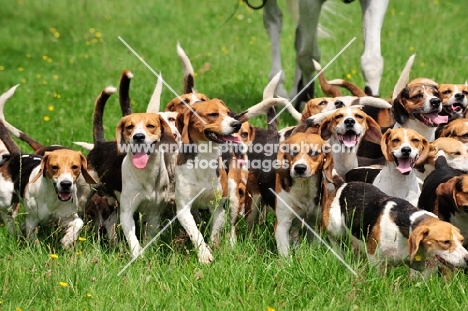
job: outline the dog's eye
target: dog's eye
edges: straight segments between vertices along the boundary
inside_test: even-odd
[[[322,106],[327,104],[327,102],[325,101],[321,101],[319,104],[319,106]]]
[[[335,116],[336,121],[337,120],[343,117],[343,115],[341,114],[339,114]]]
[[[310,150],[308,154],[310,157],[314,157],[320,154],[315,150]]]
[[[411,140],[411,142],[416,144],[420,142],[420,140],[416,138],[415,138]]]
[[[452,243],[451,240],[445,240],[443,241],[439,241],[445,246],[446,246],[450,247]]]
[[[215,112],[211,113],[209,113],[208,116],[211,117],[217,118],[219,115],[219,113]]]
[[[247,138],[248,136],[248,132],[243,132],[240,134],[242,138]]]
[[[132,130],[134,127],[135,126],[131,124],[131,125],[126,126],[125,129],[130,130]]]
[[[184,99],[183,101],[178,104],[190,104],[190,99]]]
[[[175,121],[175,118],[171,117],[170,118],[169,116],[168,121],[173,122]]]
[[[291,150],[290,151],[290,155],[293,156],[297,156],[299,152],[298,150],[293,149]]]
[[[396,138],[392,140],[392,143],[396,144],[400,143],[400,139],[398,138]]]
[[[458,136],[464,138],[466,138],[464,139],[468,138],[468,133]]]
[[[77,165],[72,165],[71,169],[72,167],[72,170],[76,170],[80,167]]]
[[[459,151],[455,152],[452,152],[451,155],[458,156],[462,155],[461,154],[461,152]]]
[[[53,170],[58,170],[59,168],[59,166],[57,165],[52,165],[51,168]]]
[[[361,119],[364,119],[364,116],[359,114],[357,114],[356,113],[355,118],[363,120]]]
[[[468,91],[464,91],[466,90],[462,91],[462,92],[465,96],[468,95]]]
[[[415,95],[411,98],[415,99],[419,99],[423,98],[423,94],[421,93],[419,93]]]
[[[245,194],[243,190],[241,189],[238,190],[239,195],[241,198],[244,197]]]
[[[442,94],[447,95],[452,93],[452,91],[450,90],[446,90],[442,92]]]
[[[155,125],[151,124],[147,124],[146,127],[150,129],[152,129],[156,127]]]

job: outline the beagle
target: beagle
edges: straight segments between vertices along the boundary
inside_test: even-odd
[[[423,181],[435,168],[435,162],[439,153],[439,151],[443,151],[446,159],[447,163],[450,167],[460,171],[468,173],[468,151],[465,145],[460,141],[456,139],[448,137],[441,137],[430,143],[430,151],[422,169],[424,171],[424,175]]]
[[[358,163],[357,150],[363,139],[379,144],[382,136],[380,126],[369,116],[358,107],[344,107],[336,110],[324,118],[320,125],[319,131],[322,138],[329,141],[331,148],[335,164],[335,168],[340,176],[344,176],[349,170],[358,167]],[[308,119],[313,123],[317,123],[315,118]]]
[[[66,232],[64,236],[61,240],[62,245],[66,248],[72,245],[76,240],[83,225],[83,221],[78,215],[79,210],[77,192],[77,181],[81,174],[86,182],[92,184],[96,184],[96,182],[87,171],[87,160],[80,152],[66,149],[53,150],[55,151],[46,152],[40,161],[33,157],[32,160],[37,165],[33,168],[29,177],[29,182],[25,188],[24,193],[24,205],[26,214],[25,223],[25,233],[27,238],[34,238],[37,225],[50,223],[55,220],[62,227],[66,227]]]
[[[420,83],[421,80],[413,80],[406,85],[396,97],[393,102],[393,114],[396,121],[394,128],[400,128],[398,127],[409,128],[415,130],[426,138],[430,142],[434,140],[437,127],[441,124],[447,123],[449,117],[438,114],[442,111],[442,103],[440,99],[437,84],[427,83]],[[428,79],[422,79],[423,82],[431,81]]]
[[[343,241],[350,237],[352,245],[357,245],[360,251],[367,254],[369,259],[373,263],[385,262],[394,263],[400,263],[409,260],[411,272],[420,271],[425,278],[437,271],[439,267],[446,268],[460,267],[465,269],[468,265],[468,252],[463,246],[464,239],[458,228],[437,218],[434,214],[424,210],[418,209],[405,200],[387,195],[376,187],[370,184],[362,182],[354,182],[344,183],[339,176],[333,175],[336,189],[330,196],[323,210],[322,224],[327,233],[337,241]]]
[[[0,166],[2,166],[10,157],[10,153],[9,153],[7,148],[3,141],[0,140]]]
[[[333,165],[333,158],[330,151],[331,146],[318,135],[312,134],[297,133],[280,144],[277,161],[276,187],[275,191],[277,197],[275,211],[276,216],[275,237],[278,249],[279,255],[288,255],[291,238],[297,240],[301,219],[296,219],[295,212],[310,225],[316,228],[320,223],[322,205],[326,201],[327,191],[324,175],[331,180]]]
[[[233,114],[220,99],[213,99],[193,104],[190,109],[185,109],[184,113],[179,114],[176,123],[181,135],[182,147],[190,152],[180,152],[178,156],[177,165],[175,169],[175,199],[179,221],[185,229],[198,252],[198,258],[201,263],[209,263],[214,260],[211,251],[197,227],[194,219],[190,209],[209,209],[213,216],[211,228],[211,240],[215,246],[219,243],[221,229],[224,223],[224,216],[225,212],[223,206],[228,194],[227,183],[227,174],[223,167],[220,167],[222,161],[219,152],[219,145],[227,142],[240,143],[239,137],[232,135],[240,130],[242,123],[255,116],[262,114],[269,108],[286,100],[277,98],[269,98],[239,114]]]
[[[382,169],[373,182],[374,185],[389,196],[397,197],[409,201],[411,204],[416,205],[420,194],[420,190],[415,170],[413,170],[414,166],[425,162],[429,152],[429,142],[421,135],[412,129],[398,128],[396,129],[389,129],[382,137],[381,144],[381,148],[386,160],[386,164]]]
[[[468,237],[468,175],[449,166],[447,161],[443,152],[439,152],[435,165],[435,169],[425,180],[422,189],[421,195],[418,202],[418,207],[434,213],[442,220],[447,221],[460,228],[461,233],[464,237]]]
[[[464,117],[468,103],[468,84],[439,84],[438,87],[439,96],[442,101],[443,108],[442,113],[448,116],[450,121],[451,120]]]
[[[450,137],[456,139],[460,141],[467,147],[468,147],[468,118],[460,118],[451,121],[439,131],[438,136],[439,137]]]
[[[122,118],[116,129],[116,143],[120,151],[123,146],[128,149],[122,163],[122,189],[119,212],[121,225],[133,257],[137,257],[141,251],[141,247],[136,235],[134,215],[137,211],[141,214],[146,236],[153,237],[159,228],[161,215],[174,193],[169,193],[170,178],[166,165],[170,160],[171,145],[176,145],[171,129],[161,116],[151,113],[133,113]]]

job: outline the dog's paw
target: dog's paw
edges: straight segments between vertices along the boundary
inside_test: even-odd
[[[214,262],[214,258],[208,245],[204,244],[205,245],[200,246],[198,253],[199,262],[202,264],[210,264],[213,260]]]

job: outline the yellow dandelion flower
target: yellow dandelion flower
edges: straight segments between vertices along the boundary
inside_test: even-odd
[[[244,15],[240,14],[237,14],[236,17],[237,20],[243,20],[244,19]]]
[[[16,306],[15,311],[21,311],[23,310],[19,307],[17,307]]]
[[[22,78],[21,81],[21,83],[25,84],[27,81],[26,79]]]
[[[41,74],[36,74],[36,78],[40,79],[42,77]]]
[[[84,237],[79,237],[78,240],[81,241],[85,241],[88,240]]]
[[[49,254],[49,257],[53,259],[57,259],[58,257],[58,255],[56,254]]]
[[[90,28],[89,31],[90,33],[94,33],[95,31],[95,29],[94,28]]]
[[[58,80],[59,77],[56,73],[54,76],[53,74],[53,79],[56,80]]]
[[[56,98],[60,99],[61,97],[61,95],[59,94],[57,94]]]
[[[81,255],[82,253],[83,252],[80,251],[76,252],[76,255]]]
[[[50,30],[49,31],[52,33],[56,32],[58,30],[56,28],[52,27],[48,29]]]
[[[23,67],[18,67],[17,70],[21,72],[25,70],[24,69]]]
[[[0,66],[0,71],[3,71],[4,70],[4,66]]]
[[[46,115],[46,116],[43,117],[43,120],[46,122],[50,121],[50,117]]]
[[[414,47],[412,46],[410,46],[409,49],[410,51],[414,51]]]
[[[43,80],[42,83],[42,84],[46,85],[48,83],[47,80]]]
[[[352,69],[351,73],[354,74],[358,73],[357,72],[357,70],[356,69]]]
[[[3,302],[2,299],[1,301],[0,299],[0,306]]]
[[[68,283],[64,282],[59,282],[59,285],[62,287],[68,287]]]
[[[54,106],[53,105],[49,105],[48,108],[49,111],[53,111],[54,110]]]
[[[97,43],[98,41],[98,39],[94,38],[92,40],[93,43]]]
[[[93,297],[92,296],[92,294],[88,293],[86,296],[89,298]]]
[[[275,311],[275,309],[268,306],[267,309],[267,311]]]
[[[46,61],[48,58],[48,56],[47,55],[43,55],[42,58],[42,59]]]
[[[351,74],[347,73],[346,76],[347,79],[351,79]]]
[[[102,37],[102,33],[100,32],[96,32],[95,35],[95,37],[99,38]]]
[[[48,63],[51,63],[52,61],[51,57],[50,59],[49,57],[47,60]]]
[[[198,75],[198,73],[196,72],[194,72],[194,77],[197,77]]]
[[[60,37],[60,33],[59,32],[55,32],[54,35],[55,38],[59,38]]]
[[[417,255],[413,258],[417,261],[421,261],[422,260],[422,256],[418,255]]]
[[[424,61],[423,63],[422,61],[420,64],[421,67],[424,67],[425,65]]]
[[[31,58],[31,54],[27,53],[29,54],[26,54],[27,59],[28,58]]]

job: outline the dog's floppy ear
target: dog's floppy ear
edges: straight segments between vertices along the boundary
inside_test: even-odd
[[[424,164],[426,161],[430,151],[431,151],[431,147],[430,144],[427,139],[422,136],[421,137],[422,148],[419,151],[419,156],[415,164],[415,166],[419,166]]]
[[[191,116],[191,111],[190,109],[186,109],[183,113],[179,113],[176,119],[176,126],[178,130],[181,134],[181,142],[184,144],[189,144],[190,142],[189,128],[189,124]]]
[[[421,241],[427,236],[429,232],[429,228],[426,226],[418,226],[410,235],[408,241],[408,247],[410,259],[410,263],[412,263],[414,258],[417,253],[418,252]]]
[[[363,138],[367,140],[376,144],[380,144],[382,136],[381,132],[381,128],[379,124],[370,116],[366,115],[366,122],[368,126],[368,129],[367,129]]]
[[[125,117],[122,117],[118,124],[116,128],[116,135],[115,133],[117,147],[118,149],[118,153],[121,153],[121,149],[120,146],[123,141],[124,141],[123,132],[127,116],[123,116]]]
[[[35,183],[41,176],[41,174],[44,178],[46,175],[46,169],[47,163],[49,159],[49,153],[51,152],[45,152],[45,154],[42,158],[40,166],[40,169],[36,176],[28,183]]]
[[[437,200],[436,202],[437,206],[436,206],[438,213],[442,210],[446,210],[451,212],[460,211],[456,202],[456,183],[460,180],[459,176],[452,178],[445,182],[440,184],[436,189]]]
[[[332,183],[333,182],[333,178],[334,160],[331,151],[332,148],[328,142],[325,142],[324,146],[321,150],[325,150],[328,152],[322,151],[326,153],[325,154],[323,166],[323,171],[327,180]]]
[[[255,128],[252,124],[249,123],[249,129],[251,136],[251,142],[253,142],[255,138],[256,133]]]
[[[97,184],[97,180],[96,182],[94,179],[89,173],[87,169],[87,160],[85,156],[78,151],[79,155],[80,153],[81,163],[81,173],[83,176],[86,182],[90,184]]]
[[[409,118],[409,114],[403,106],[402,102],[404,97],[405,98],[409,96],[407,87],[400,92],[400,93],[394,101],[393,104],[393,113],[395,121],[399,123],[400,124],[404,124]]]
[[[392,153],[388,149],[388,140],[392,132],[392,129],[388,129],[382,137],[381,141],[380,143],[382,152],[385,158],[388,162],[393,162],[394,160]]]
[[[278,152],[277,160],[278,166],[276,170],[277,176],[278,179],[282,189],[289,191],[292,183],[292,179],[290,175],[290,166],[291,164],[286,153],[287,152],[289,152],[289,146],[286,144],[281,144],[279,149]],[[286,151],[284,147],[288,147],[286,149]],[[279,190],[278,188],[277,191]]]
[[[329,116],[321,122],[319,130],[320,136],[323,138],[321,139],[327,140],[331,137],[332,133],[331,129],[332,125],[332,116]]]

